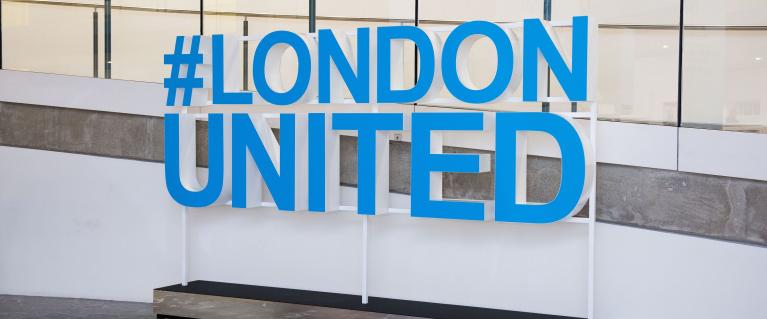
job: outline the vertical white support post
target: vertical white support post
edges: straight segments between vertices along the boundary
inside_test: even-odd
[[[519,204],[527,203],[527,154],[528,156],[527,147],[527,132],[517,132],[516,141],[516,149],[517,147],[516,156],[516,195],[515,201]]]
[[[308,136],[308,113],[304,113],[300,114],[295,114],[295,181],[308,181],[308,167],[309,163],[308,152],[309,145]],[[299,186],[297,185],[295,192],[295,211],[304,211],[308,210],[308,185]]]
[[[188,120],[178,124],[185,126],[182,130],[180,139],[185,138],[187,142],[185,144],[187,147],[183,153],[184,157],[181,163],[186,163],[186,169],[189,176],[190,174],[196,170],[196,159],[193,154],[196,150],[196,139],[195,135],[196,127],[196,119],[190,123]],[[188,286],[188,267],[187,259],[188,261],[187,236],[187,207],[182,205],[181,218],[181,286]],[[182,116],[188,114],[188,108],[184,108],[181,112]],[[193,168],[188,165],[190,162],[194,164]]]
[[[429,188],[430,199],[435,200],[443,200],[443,173],[441,172],[435,171],[430,173],[430,183],[429,181],[430,190]],[[433,154],[442,154],[444,141],[443,133],[439,131],[432,131],[430,134],[430,152]]]
[[[368,216],[363,214],[362,225],[362,289],[361,300],[362,304],[368,304],[368,296],[367,281],[368,277],[367,273],[368,265]]]
[[[325,154],[325,171],[326,177],[325,181],[326,197],[326,211],[331,212],[338,211],[340,203],[340,160],[340,134],[336,131],[332,130],[331,120],[329,116],[326,118],[325,129],[325,143],[326,147]]]
[[[389,206],[389,154],[390,150],[389,143],[391,135],[389,131],[376,131],[375,151],[376,153],[375,164],[375,210],[376,214],[384,214],[388,212]]]
[[[188,219],[187,212],[188,208],[186,206],[182,206],[181,233],[181,286],[187,286],[188,282],[188,252],[187,241],[188,237],[187,232],[188,228],[187,217]]]
[[[588,242],[588,319],[594,319],[595,290],[594,284],[595,282],[595,233],[596,211],[596,196],[597,170],[595,166],[592,178],[591,190],[589,200]],[[590,141],[592,155],[596,166],[597,160],[597,129],[598,111],[597,103],[592,103],[590,113]]]

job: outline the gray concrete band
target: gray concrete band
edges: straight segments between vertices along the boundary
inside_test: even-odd
[[[756,245],[767,246],[767,182],[656,169],[599,163],[597,177],[597,219],[601,221],[656,230],[668,231]],[[163,130],[163,119],[158,117],[0,102],[0,145],[156,162],[164,161]],[[530,156],[528,163],[528,195],[530,201],[544,202],[553,198],[559,188],[560,166],[558,159]],[[443,181],[444,196],[448,198],[493,199],[494,180],[492,172],[478,174],[445,174]],[[393,141],[390,145],[390,191],[410,194],[410,143]],[[345,185],[357,185],[357,146],[355,137],[343,136],[341,142],[341,157],[344,164],[341,171],[341,182]],[[202,167],[207,165],[207,122],[198,122],[198,162]],[[494,162],[494,154],[490,152],[446,147],[446,152],[488,152]]]

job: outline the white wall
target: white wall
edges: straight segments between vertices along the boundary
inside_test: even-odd
[[[151,288],[178,282],[177,261],[180,257],[180,219],[174,204],[164,193],[163,173],[161,164],[4,147],[0,147],[0,257],[0,293],[141,301],[151,301]]]
[[[680,128],[678,137],[679,141],[678,160],[679,170],[703,174],[729,176],[748,179],[767,180],[767,142],[767,134],[730,132],[702,129]]]
[[[151,301],[151,289],[179,282],[179,210],[165,193],[162,164],[5,147],[0,150],[0,294],[42,295],[140,301]],[[585,316],[585,224],[560,224],[541,226],[415,219],[405,216],[379,216],[371,219],[370,265],[370,295],[579,316]],[[597,232],[597,318],[765,318],[767,311],[761,292],[767,284],[767,252],[764,248],[598,223]],[[191,278],[349,293],[360,291],[360,216],[339,214],[278,213],[267,209],[240,210],[217,208],[191,211]]]
[[[596,235],[596,291],[597,295],[596,318],[644,319],[651,318],[743,318],[767,318],[767,306],[764,302],[764,289],[767,285],[767,248],[738,244],[695,237],[598,223]]]

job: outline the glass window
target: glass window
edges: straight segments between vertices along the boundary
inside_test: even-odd
[[[104,1],[20,1],[10,1],[2,0],[3,68],[13,70],[52,73],[81,76],[94,76],[94,70],[94,33],[103,36],[103,9],[98,5]],[[99,61],[95,66],[102,70],[98,73],[103,75],[103,66]],[[98,21],[94,28],[94,18]]]
[[[682,125],[687,127],[767,133],[767,91],[764,86],[767,81],[767,13],[767,2],[754,0],[719,1],[707,0],[686,0],[685,5],[685,21],[683,63],[683,108]]]
[[[333,18],[345,18],[350,21],[357,19],[370,19],[368,25],[375,25],[382,20],[403,20],[411,22],[414,17],[415,5],[414,0],[365,1],[343,0],[317,0],[317,15],[320,19]]]
[[[317,0],[317,30],[324,29],[332,29],[339,32],[347,32],[354,35],[357,28],[399,25],[414,25],[415,5],[415,0],[371,1],[341,0]],[[402,70],[402,88],[408,88],[414,86],[415,62],[415,47],[411,42],[406,42],[400,51],[403,57]],[[344,96],[348,99],[352,97],[348,90],[344,85]],[[356,37],[352,36],[350,40],[352,46],[356,48]]]
[[[170,66],[163,64],[163,55],[173,51],[176,35],[194,35],[199,34],[199,3],[195,1],[175,0],[111,0],[111,52],[104,52],[105,58],[111,58],[108,62],[112,79],[143,81],[161,83],[166,74],[170,74]]]
[[[205,34],[244,35],[246,27],[248,36],[264,35],[272,31],[281,30],[286,30],[298,33],[307,33],[309,28],[308,7],[308,1],[302,0],[264,1],[235,0],[205,0],[204,5],[204,24]],[[283,59],[282,67],[283,75],[283,83],[284,87],[290,87],[295,80],[297,69],[297,58],[293,50],[288,50]],[[255,90],[252,79],[252,57],[255,51],[256,43],[249,43],[247,47],[248,62],[246,67],[248,72],[243,72],[243,87],[247,85],[247,90]],[[242,53],[237,59],[242,61]]]
[[[519,22],[526,18],[543,18],[544,0],[483,0],[477,5],[469,5],[463,0],[420,0],[419,5],[419,26],[441,30],[438,34],[444,42],[451,29],[461,23],[476,20],[483,20],[501,23]],[[468,73],[472,83],[475,87],[480,88],[487,86],[492,80],[497,68],[498,58],[492,41],[483,37],[474,44],[468,55]],[[483,110],[508,111],[512,110],[519,111],[530,110],[531,105],[526,103],[510,103],[506,102],[478,105],[468,105],[461,103],[453,102],[449,91],[443,87],[440,96],[445,102],[436,102],[418,103],[424,107],[440,107],[465,108]],[[521,88],[511,96],[521,98]],[[541,110],[538,106],[535,110]]]
[[[66,1],[2,0],[3,65],[5,69],[155,82],[160,83],[169,69],[163,62],[163,54],[172,51],[175,35],[194,35],[200,32],[200,2],[184,0],[72,0]],[[544,3],[551,2],[551,16],[554,21],[568,20],[574,15],[588,15],[599,24],[597,97],[601,119],[676,126],[679,106],[679,1],[583,0],[561,1],[529,0],[480,0],[477,5],[467,5],[467,0],[419,0],[419,26],[446,29],[466,21],[482,19],[497,22],[516,22],[529,17],[544,18]],[[767,90],[762,89],[767,78],[767,2],[759,0],[686,0],[682,74],[682,126],[691,127],[767,133]],[[309,0],[268,1],[204,0],[203,33],[242,34],[257,35],[280,29],[303,33],[309,30]],[[415,25],[415,0],[371,1],[323,0],[316,2],[316,27],[353,33],[358,26]],[[490,82],[498,61],[491,42],[483,38],[470,52],[471,78],[480,87]],[[413,86],[416,71],[416,53],[411,42],[403,48],[404,88]],[[496,110],[530,110],[531,104],[506,104],[457,107]],[[290,51],[283,60],[286,83],[295,77],[296,57]],[[569,48],[571,28],[555,27],[564,48]],[[553,77],[550,83],[552,96],[563,95],[557,80]],[[551,111],[571,110],[568,103],[551,103]],[[111,3],[109,28],[105,28],[105,3]],[[244,75],[243,84],[252,90],[252,81]],[[247,54],[251,57],[255,45],[250,45]],[[444,102],[431,106],[457,106]],[[107,36],[111,39],[109,48],[104,48]],[[443,98],[450,94],[443,89]]]
[[[308,32],[308,1],[302,0],[264,1],[235,0],[204,0],[204,24],[205,34],[242,34],[244,22],[247,18],[249,34],[266,33],[277,30],[287,30],[302,33]]]
[[[599,24],[597,96],[600,120],[609,120],[653,124],[676,125],[678,105],[678,57],[679,27],[679,1],[650,0],[646,1],[612,0],[581,0],[577,1],[553,1],[552,10],[552,20],[569,20],[572,16],[587,15]],[[570,48],[570,28],[561,27],[556,30],[564,47]],[[556,80],[551,81],[553,95],[563,95],[561,88]]]
[[[551,1],[551,20],[556,21],[569,21],[573,16],[586,15],[600,24],[599,35],[597,94],[601,119],[658,124],[676,125],[678,84],[679,1],[650,0],[641,2],[622,0],[578,0],[574,1]],[[420,10],[421,26],[453,25],[466,21],[479,19],[497,22],[516,22],[528,17],[544,18],[544,0],[481,1],[481,5],[467,6],[464,0],[441,1],[435,0],[422,0]],[[491,41],[484,39],[478,42],[470,53],[471,79],[481,88],[491,80],[498,62]],[[523,111],[532,108],[529,103],[503,103],[469,107],[478,109]],[[556,32],[564,50],[570,50],[571,37],[571,27],[555,27]],[[552,76],[550,82],[552,96],[565,96],[556,78]],[[569,103],[549,103],[550,111],[571,111],[573,106]],[[588,111],[588,105],[578,105],[578,111]],[[522,90],[518,90],[512,95],[520,98]],[[443,90],[443,97],[449,97],[449,93]],[[448,104],[435,106],[453,106]]]
[[[420,6],[419,14],[419,18],[423,24],[435,23],[456,22],[462,22],[476,20],[484,20],[496,22],[511,22],[520,21],[525,18],[543,17],[543,0],[481,0],[473,3],[477,5],[469,5],[466,0],[422,0],[418,2]]]
[[[191,35],[199,33],[199,6],[190,1],[178,0],[149,1],[145,0],[77,1],[23,1],[3,0],[3,67],[7,69],[84,76],[93,76],[127,80],[162,82],[166,67],[163,63],[163,54],[173,49],[175,35]],[[110,4],[111,10],[105,10],[106,4]]]

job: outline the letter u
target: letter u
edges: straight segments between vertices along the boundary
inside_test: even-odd
[[[232,174],[227,174],[224,165],[225,161],[224,120],[222,114],[209,114],[208,151],[208,182],[203,188],[197,178],[196,169],[196,148],[195,129],[196,121],[194,115],[165,114],[164,122],[165,154],[165,179],[168,192],[175,201],[184,206],[191,207],[203,207],[229,199],[221,196],[225,181]]]

